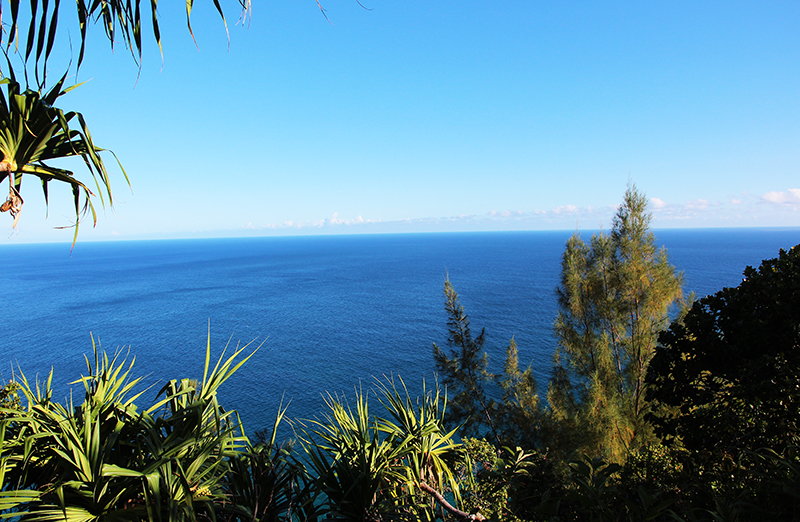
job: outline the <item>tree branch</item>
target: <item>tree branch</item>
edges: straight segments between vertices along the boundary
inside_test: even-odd
[[[440,493],[424,482],[420,482],[420,487],[422,490],[432,495],[434,498],[446,511],[462,520],[469,520],[484,521],[487,519],[478,512],[471,514],[461,511],[449,504],[445,498]]]

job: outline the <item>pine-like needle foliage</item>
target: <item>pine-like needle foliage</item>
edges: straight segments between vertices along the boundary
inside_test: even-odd
[[[439,379],[447,388],[450,399],[445,421],[454,424],[461,424],[461,436],[486,437],[500,448],[506,445],[522,445],[532,448],[540,445],[541,439],[540,429],[543,413],[537,392],[537,386],[530,367],[523,371],[519,369],[518,350],[515,342],[512,338],[506,351],[504,370],[500,375],[488,371],[489,357],[485,348],[486,336],[484,328],[476,338],[472,336],[468,317],[459,301],[458,295],[448,278],[444,286],[445,306],[448,317],[448,351],[433,343],[434,359]]]
[[[647,211],[647,199],[631,185],[614,218],[611,234],[595,234],[588,245],[576,234],[569,239],[562,260],[562,272],[558,295],[560,311],[555,323],[558,345],[548,397],[553,418],[561,427],[556,445],[566,452],[580,450],[621,462],[631,447],[649,438],[651,431],[643,421],[647,407],[644,379],[648,365],[655,352],[658,333],[667,325],[669,306],[681,297],[681,277],[668,262],[665,250],[656,248],[649,226],[651,216]]]
[[[447,414],[447,421],[462,425],[462,433],[469,435],[484,435],[483,431],[487,428],[496,442],[500,441],[495,419],[497,408],[496,402],[488,397],[485,386],[495,378],[488,370],[488,356],[484,350],[485,338],[485,329],[476,337],[472,337],[469,320],[460,303],[456,291],[448,279],[445,283],[445,306],[448,316],[448,343],[450,347],[449,354],[433,343],[434,358],[438,374],[449,393],[451,398]]]

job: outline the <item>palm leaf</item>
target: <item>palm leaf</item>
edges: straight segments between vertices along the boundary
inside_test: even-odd
[[[170,382],[163,391],[167,397],[157,403],[168,407],[158,413],[158,408],[139,410],[135,403],[142,393],[134,389],[141,379],[132,377],[133,360],[119,350],[113,354],[104,353],[93,341],[94,358],[85,357],[87,374],[72,383],[83,385],[84,399],[78,406],[70,399],[64,404],[50,402],[52,373],[43,385],[30,383],[20,371],[20,390],[29,403],[25,411],[8,409],[11,420],[0,421],[3,448],[0,475],[7,490],[0,495],[0,509],[12,509],[13,517],[41,521],[59,520],[127,522],[137,520],[193,520],[215,518],[216,512],[243,515],[246,510],[232,509],[228,494],[233,463],[246,454],[251,445],[241,430],[241,422],[234,411],[225,411],[217,401],[216,390],[240,365],[238,348],[230,358],[223,352],[214,368],[210,367],[210,346],[207,342],[205,387],[187,379]],[[6,441],[6,425],[14,425],[13,437]]]
[[[66,112],[54,106],[58,98],[78,86],[64,87],[66,74],[47,92],[29,89],[22,91],[11,70],[10,77],[0,80],[0,85],[5,86],[5,95],[0,88],[0,151],[2,158],[0,165],[0,182],[9,177],[9,197],[2,210],[10,210],[16,222],[22,206],[20,191],[23,176],[35,176],[41,180],[46,204],[48,202],[48,184],[53,180],[67,184],[72,188],[75,208],[75,235],[73,241],[74,246],[81,219],[89,210],[96,224],[96,214],[92,199],[98,196],[104,208],[107,196],[109,205],[113,205],[109,173],[100,155],[105,150],[96,146],[83,116],[77,112]],[[85,182],[77,179],[72,171],[50,166],[45,162],[74,156],[82,158],[96,188],[96,193],[89,189]],[[130,185],[128,178],[117,157],[113,155],[126,181]]]
[[[112,49],[115,43],[121,42],[130,52],[136,63],[141,64],[142,50],[141,19],[142,15],[141,0],[78,0],[76,6],[80,37],[80,44],[77,64],[78,70],[84,59],[88,28],[92,21],[101,24]],[[58,25],[58,13],[61,0],[56,0],[51,7],[48,0],[30,0],[29,16],[24,57],[26,64],[32,56],[38,78],[41,69],[42,77],[46,74],[48,59],[54,46]],[[11,27],[5,42],[2,38],[5,33],[0,34],[0,45],[8,51],[12,43],[19,37],[20,25],[24,20],[20,18],[20,0],[9,0],[11,15]],[[161,37],[158,19],[157,0],[149,0],[151,16],[153,36],[161,52]],[[186,20],[190,35],[194,38],[191,25],[191,14],[194,0],[187,0],[186,9]],[[213,0],[213,4],[221,19],[227,35],[229,29],[219,0]],[[241,11],[241,19],[246,18],[251,9],[250,0],[238,0]]]

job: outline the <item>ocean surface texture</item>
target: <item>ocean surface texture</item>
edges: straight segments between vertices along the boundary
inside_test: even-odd
[[[270,424],[281,401],[291,401],[290,417],[310,417],[322,408],[321,393],[351,393],[360,382],[367,388],[375,377],[400,374],[413,391],[421,388],[422,379],[433,381],[432,342],[444,345],[447,337],[442,285],[448,276],[458,292],[476,334],[485,326],[492,365],[499,370],[509,338],[517,341],[522,365],[532,364],[541,388],[546,385],[555,343],[551,328],[557,312],[555,289],[559,280],[561,254],[570,231],[348,236],[78,243],[70,256],[69,245],[3,245],[0,250],[6,314],[0,344],[0,377],[6,380],[21,370],[31,380],[44,378],[53,367],[57,400],[69,394],[69,383],[87,372],[84,354],[92,358],[92,336],[107,352],[122,349],[136,357],[134,374],[146,376],[145,385],[153,385],[152,396],[169,378],[201,378],[209,323],[213,356],[218,356],[225,346],[248,344],[259,351],[222,390],[223,406],[238,410],[250,432]],[[685,291],[704,295],[741,282],[743,269],[800,242],[800,229],[656,230],[657,244],[666,246],[671,264],[684,273]]]

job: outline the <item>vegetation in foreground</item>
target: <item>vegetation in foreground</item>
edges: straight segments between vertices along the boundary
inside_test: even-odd
[[[219,405],[216,391],[248,358],[246,345],[213,362],[207,345],[202,380],[172,380],[159,391],[154,402],[143,408],[141,384],[126,356],[96,350],[85,375],[73,383],[84,387],[81,404],[53,402],[50,381],[30,384],[24,375],[0,389],[0,517],[39,521],[223,520],[227,521],[434,520],[562,521],[567,520],[800,520],[800,410],[800,245],[745,271],[744,282],[686,305],[670,324],[667,313],[680,298],[680,277],[653,244],[644,197],[631,187],[608,235],[595,235],[588,245],[576,236],[569,241],[563,259],[556,332],[560,343],[544,401],[530,369],[520,370],[515,342],[510,341],[502,374],[490,373],[484,330],[475,337],[452,283],[444,284],[449,333],[446,347],[434,346],[434,361],[451,399],[436,387],[412,399],[401,379],[380,381],[348,400],[330,395],[317,421],[289,421],[281,408],[272,427],[247,438],[235,412]],[[281,422],[291,422],[296,440],[279,443],[276,430]]]
[[[82,403],[53,403],[50,382],[30,383],[23,377],[0,388],[0,517],[39,521],[148,520],[427,520],[444,519],[547,520],[800,520],[799,371],[800,245],[755,269],[748,267],[742,284],[694,302],[667,328],[667,310],[680,298],[680,278],[654,247],[644,198],[631,188],[609,234],[594,236],[589,244],[573,236],[565,251],[556,325],[559,347],[544,402],[529,369],[521,371],[512,339],[502,375],[489,373],[484,332],[473,338],[453,285],[445,284],[450,350],[434,347],[434,361],[451,395],[451,404],[437,389],[413,401],[401,382],[380,382],[375,393],[381,415],[370,414],[370,393],[359,393],[351,403],[330,396],[324,421],[297,424],[295,446],[276,442],[276,430],[286,411],[279,411],[273,428],[248,439],[235,413],[219,405],[216,391],[246,360],[241,347],[212,366],[208,346],[202,380],[170,381],[146,409],[137,404],[143,394],[126,358],[97,351],[84,376],[74,383],[84,387]],[[57,33],[59,3],[32,1],[29,17],[18,18],[19,0],[12,0],[8,50],[13,39],[27,43],[16,76],[10,58],[0,80],[0,182],[8,180],[8,195],[0,210],[11,214],[15,227],[23,205],[21,179],[39,177],[47,201],[50,180],[69,184],[75,204],[75,237],[80,219],[93,210],[91,184],[112,203],[109,176],[81,114],[53,106],[68,90],[61,79],[47,88],[47,64]],[[109,42],[120,41],[141,59],[141,11],[138,2],[80,2],[76,3],[80,34],[79,68],[90,21],[102,21]],[[72,156],[82,156],[93,180],[81,181],[71,172],[44,163]],[[153,36],[160,47],[156,1],[152,1]],[[246,17],[250,2],[239,2]],[[37,82],[27,83],[30,68]]]

